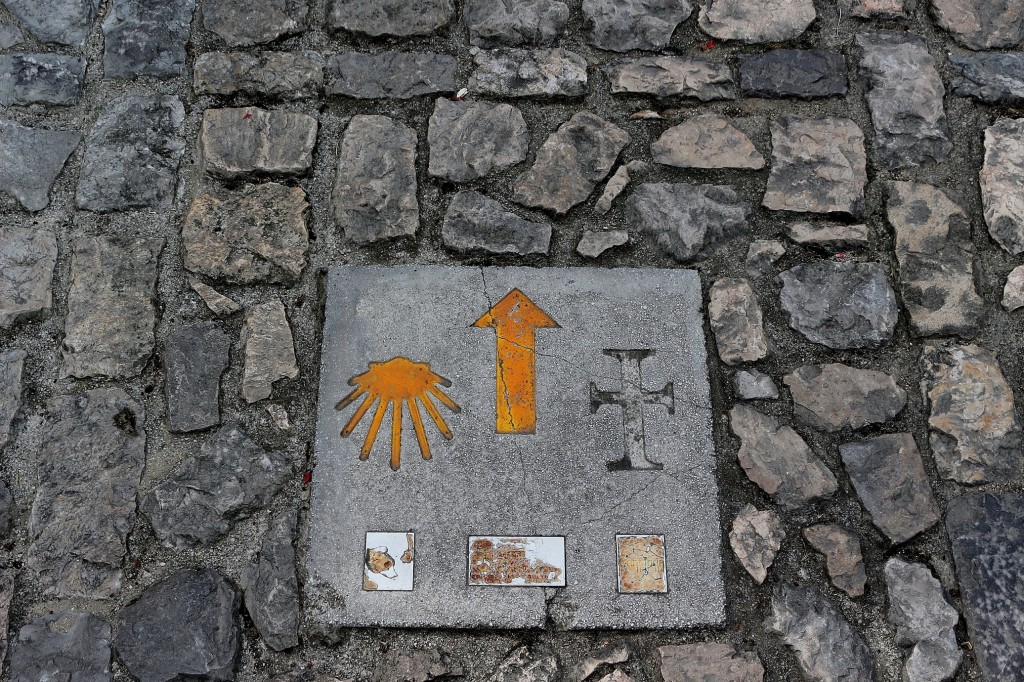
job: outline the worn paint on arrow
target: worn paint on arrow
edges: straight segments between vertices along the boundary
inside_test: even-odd
[[[545,312],[518,289],[514,289],[472,325],[478,328],[495,328],[497,337],[496,374],[496,433],[535,434],[537,419],[536,394],[536,330],[540,328],[559,328],[558,324]]]

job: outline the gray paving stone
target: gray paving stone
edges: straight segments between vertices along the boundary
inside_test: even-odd
[[[651,152],[655,163],[682,168],[741,169],[759,169],[765,166],[764,158],[756,149],[748,136],[727,118],[714,114],[702,114],[691,118],[665,131],[659,139],[651,144]]]
[[[165,389],[168,406],[169,431],[184,432],[204,429],[220,423],[219,396],[220,379],[229,362],[230,339],[216,323],[207,321],[177,328],[170,332],[164,344],[163,360],[165,375]]]
[[[463,191],[455,195],[449,205],[443,220],[441,234],[444,245],[459,252],[480,252],[523,255],[548,253],[552,232],[550,223],[529,221],[507,210],[498,202],[475,191]]]
[[[769,343],[764,330],[762,311],[748,280],[740,278],[723,278],[715,281],[709,290],[708,314],[715,337],[720,360],[730,366],[746,362],[755,362],[769,356]]]
[[[923,466],[922,458],[912,435],[908,433],[896,433],[840,445],[839,451],[846,470],[860,499],[871,516],[872,522],[894,543],[902,543],[935,525],[940,520],[940,511],[936,503]]]
[[[11,430],[12,424],[22,405],[22,379],[24,364],[27,355],[26,351],[18,349],[0,351],[0,453],[11,440]]]
[[[659,97],[687,97],[705,101],[736,98],[736,89],[731,69],[728,64],[700,58],[686,57],[645,57],[614,61],[604,69],[613,94],[632,93],[653,95]]]
[[[667,628],[722,621],[724,600],[720,571],[720,537],[709,410],[699,280],[695,271],[650,269],[466,268],[411,266],[407,267],[337,267],[328,275],[324,356],[307,570],[306,610],[321,629],[362,625],[539,628],[552,616],[561,628]],[[428,419],[424,431],[433,456],[427,461],[417,452],[412,423],[406,417],[398,470],[389,467],[386,438],[378,438],[365,462],[358,457],[366,426],[358,425],[355,439],[338,436],[352,415],[334,406],[350,390],[349,379],[396,355],[429,364],[431,371],[452,381],[445,391],[463,410],[443,412],[454,438],[445,441]],[[536,332],[536,424],[533,434],[496,434],[496,333],[471,325],[517,287],[559,325]],[[551,592],[542,588],[467,587],[466,577],[468,533],[566,535],[566,587],[559,590],[558,606],[548,609]],[[645,451],[629,460],[623,411],[616,406],[594,407],[594,397],[620,388],[622,362],[602,352],[606,348],[656,350],[642,361],[642,387],[655,392],[673,383],[675,401],[687,405],[670,413],[663,404],[651,406],[645,418]],[[657,595],[620,595],[616,590],[615,533],[624,528],[665,536],[669,592]],[[416,532],[415,591],[408,592],[362,590],[365,533],[393,527]],[[418,500],[423,489],[451,502],[441,514],[425,514]],[[664,469],[641,469],[645,462],[659,462]],[[583,501],[595,489],[604,491],[597,499]],[[673,513],[683,503],[688,514]]]
[[[779,274],[782,282],[781,303],[789,317],[789,324],[809,340],[835,349],[874,348],[887,344],[892,339],[898,319],[898,308],[895,296],[881,265],[877,263],[822,260],[796,266]]]
[[[607,177],[620,153],[630,141],[630,135],[621,128],[588,111],[581,111],[574,115],[547,138],[536,154],[534,165],[515,179],[513,186],[515,201],[525,206],[545,209],[560,215],[586,200],[593,192],[597,183]]]
[[[14,24],[4,20],[0,20],[0,49],[7,50],[20,44],[24,39],[22,32]]]
[[[867,225],[849,225],[834,223],[816,223],[798,222],[790,225],[788,235],[790,239],[797,243],[833,250],[848,248],[866,248],[870,243],[870,231]]]
[[[115,621],[114,648],[122,664],[132,675],[141,680],[178,680],[182,679],[233,680],[241,648],[241,636],[237,615],[240,608],[240,597],[234,586],[220,573],[212,569],[178,571],[167,579],[146,589],[136,601],[121,610]]]
[[[271,397],[274,383],[282,379],[298,378],[299,370],[295,356],[293,337],[284,306],[277,298],[252,306],[247,312],[242,332],[245,359],[240,392],[248,404]]]
[[[102,112],[88,136],[76,193],[76,206],[99,213],[141,208],[170,208],[176,195],[178,167],[187,145],[179,135],[186,114],[179,97],[167,95],[139,96],[127,95],[113,100]]]
[[[388,36],[405,37],[430,35],[454,19],[455,9],[452,0],[333,0],[328,19],[329,28],[364,35],[374,38]]]
[[[588,42],[602,49],[623,52],[634,50],[646,50],[659,51],[667,47],[676,28],[689,17],[693,9],[692,4],[687,0],[583,0],[584,25],[583,30]]]
[[[885,563],[884,574],[889,601],[888,618],[896,628],[898,644],[913,647],[904,664],[903,677],[907,682],[940,682],[951,679],[959,666],[963,655],[958,644],[954,629],[959,620],[959,613],[945,598],[942,585],[924,564],[906,562],[898,557],[892,557]]]
[[[122,585],[122,563],[125,557],[127,537],[135,525],[137,491],[145,462],[145,414],[142,407],[119,388],[98,388],[75,394],[57,396],[47,401],[44,422],[35,453],[36,470],[39,477],[28,525],[28,547],[25,564],[35,575],[35,584],[46,597],[56,598],[106,599],[119,593]]]
[[[972,97],[979,101],[989,104],[1000,104],[1018,107],[1024,105],[1024,52],[1001,53],[994,52],[963,55],[950,55],[948,59],[954,74],[950,85],[957,95]]]
[[[247,185],[238,192],[201,195],[195,198],[182,224],[182,241],[185,268],[191,271],[236,284],[248,284],[256,282],[278,282],[291,283],[297,281],[306,266],[306,255],[309,245],[307,219],[310,209],[305,192],[300,188],[273,183]]]
[[[749,231],[747,220],[751,209],[733,188],[727,186],[674,183],[646,183],[636,188],[626,203],[625,215],[629,225],[639,227],[652,236],[662,250],[680,262],[689,262],[714,249],[719,243]]]
[[[197,94],[232,95],[242,93],[289,99],[316,97],[324,86],[324,65],[319,55],[311,52],[208,52],[196,57],[193,72],[193,86]]]
[[[104,43],[103,69],[106,78],[134,78],[140,76],[148,76],[165,79],[184,75],[187,58],[186,44],[189,40],[192,17],[195,7],[195,0],[177,0],[156,3],[149,0],[114,0],[111,9],[103,23]]]
[[[931,450],[940,474],[944,477],[966,484],[1003,481],[1020,475],[1022,464],[1021,441],[1021,427],[1015,411],[1013,392],[1003,375],[998,361],[992,353],[976,345],[948,346],[933,343],[924,345],[921,361],[924,374],[921,387],[931,410],[929,420]]]
[[[985,161],[979,176],[984,214],[989,233],[1002,248],[1015,255],[1024,253],[1024,210],[1016,199],[1016,190],[1024,179],[1024,119],[999,118],[985,133]]]
[[[869,82],[867,98],[875,131],[874,148],[878,163],[891,170],[915,167],[944,160],[953,149],[943,103],[945,88],[923,38],[906,32],[872,32],[860,34],[855,38],[854,53],[859,60],[861,77]]]
[[[208,109],[204,111],[199,143],[205,170],[210,175],[227,179],[235,179],[260,174],[281,176],[306,174],[312,164],[313,150],[317,140],[318,122],[313,116],[293,111],[268,111],[255,107]]]
[[[419,227],[419,210],[416,175],[417,137],[413,129],[398,121],[384,116],[355,115],[350,121],[341,144],[332,201],[334,221],[350,240],[360,243],[414,235]]]
[[[85,42],[97,15],[101,0],[4,0],[4,4],[40,41],[79,47]]]
[[[77,682],[110,682],[113,678],[111,667],[111,626],[98,617],[89,613],[67,612],[57,612],[37,618],[22,627],[11,649],[11,682],[38,682],[42,680],[73,680]]]
[[[562,34],[569,20],[570,14],[568,5],[557,0],[466,0],[463,9],[463,20],[469,31],[470,43],[481,47],[553,46]]]
[[[872,370],[860,369],[839,363],[829,363],[817,365],[804,365],[782,379],[790,390],[794,404],[794,415],[797,420],[812,427],[832,432],[848,429],[859,429],[872,424],[884,423],[892,419],[902,411],[908,401],[906,393],[889,374]]]
[[[1024,266],[1018,266],[1011,271],[1008,276],[1003,291],[1002,306],[1009,312],[1013,312],[1024,307]]]
[[[770,210],[819,213],[839,212],[858,216],[863,209],[864,195],[867,178],[863,133],[854,121],[843,117],[812,119],[784,116],[770,123],[773,155],[771,171],[762,204]]]
[[[159,540],[178,551],[199,546],[207,546],[221,539],[231,531],[236,521],[266,506],[291,473],[288,458],[284,453],[262,449],[235,425],[226,425],[204,441],[197,453],[186,459],[168,479],[157,486],[140,500],[139,510],[148,520]]]
[[[58,253],[56,235],[48,229],[34,228],[0,227],[0,329],[9,329],[24,321],[48,318],[52,307],[52,280]]]
[[[0,56],[0,106],[21,106],[35,104],[72,105],[77,101],[83,87],[86,64],[83,58],[72,56],[49,54],[14,54]]]
[[[57,131],[22,126],[12,120],[0,119],[0,193],[13,197],[28,211],[37,212],[49,206],[49,192],[68,159],[77,147],[82,138],[81,133],[74,131]]]
[[[703,642],[691,644],[663,646],[658,648],[661,675],[664,682],[691,682],[695,680],[702,682],[763,682],[765,670],[756,651],[740,651],[732,644],[713,642]]]
[[[786,536],[781,517],[772,510],[761,511],[748,503],[739,512],[733,522],[729,537],[730,545],[739,562],[758,585],[763,583]]]
[[[838,5],[844,16],[854,16],[864,18],[895,18],[906,17],[911,9],[915,6],[914,0],[839,0]]]
[[[222,294],[213,288],[197,279],[189,277],[189,281],[190,287],[196,292],[210,310],[216,315],[220,317],[225,317],[241,311],[243,307],[232,299]]]
[[[500,172],[520,163],[526,159],[529,151],[530,135],[529,129],[519,109],[507,104],[492,104],[483,102],[453,101],[446,98],[438,98],[428,124],[427,138],[430,149],[429,174],[456,182],[466,182]]]
[[[765,627],[780,635],[787,646],[794,650],[797,660],[806,679],[817,682],[830,682],[842,680],[874,680],[875,656],[864,638],[816,588],[803,586],[788,582],[781,582],[772,590],[772,615],[765,620]]]
[[[737,371],[733,379],[734,389],[739,397],[745,400],[763,399],[774,400],[779,398],[779,392],[777,385],[770,376],[755,369]]]
[[[628,244],[630,240],[628,232],[624,230],[612,230],[600,231],[586,230],[582,236],[576,247],[576,252],[586,258],[597,258],[610,249]]]
[[[296,568],[294,543],[298,529],[298,507],[291,507],[275,514],[271,519],[270,526],[262,542],[257,562],[248,566],[243,575],[241,584],[245,592],[245,606],[264,642],[275,651],[281,651],[298,645],[301,610],[299,599],[299,586]]]
[[[861,596],[865,593],[866,573],[859,538],[851,532],[833,524],[819,524],[804,528],[802,534],[809,545],[825,556],[828,574],[834,586],[844,591],[851,597]]]
[[[309,9],[307,0],[205,0],[202,7],[204,27],[217,35],[229,46],[245,46],[269,43],[279,38],[304,32]]]
[[[955,40],[972,49],[1012,48],[1024,45],[1024,8],[1012,0],[931,0],[932,12],[939,26],[950,32]]]
[[[718,39],[740,41],[746,43],[771,43],[791,40],[801,35],[817,17],[813,0],[765,0],[756,4],[743,0],[702,0],[698,23],[700,29]]]
[[[817,498],[832,496],[838,486],[835,476],[794,429],[781,424],[779,420],[744,404],[737,404],[729,412],[731,430],[742,441],[737,456],[748,477],[779,504],[788,509],[797,508]]]
[[[978,664],[986,679],[1004,679],[1007,671],[1024,670],[1024,611],[1020,598],[1024,591],[1024,544],[1019,531],[1024,524],[1024,494],[969,493],[955,498],[949,502],[946,517],[946,528],[950,538],[964,607],[968,632]]]
[[[148,361],[154,348],[155,307],[158,260],[164,245],[163,238],[99,237],[82,236],[75,240],[71,266],[71,282],[67,300],[68,312],[65,322],[62,352],[64,364],[62,374],[66,377],[85,378],[90,377],[123,378],[139,375]]]
[[[563,48],[530,50],[513,48],[501,48],[492,50],[481,50],[474,54],[475,67],[467,87],[474,93],[504,97],[581,97],[587,93],[588,69],[586,60],[578,54]]]
[[[406,99],[438,93],[455,93],[458,87],[458,62],[454,57],[428,52],[385,52],[377,54],[354,52],[343,52],[330,55],[327,66],[327,94],[363,99],[395,98]]]
[[[739,65],[741,89],[749,96],[768,98],[782,98],[791,97],[805,99],[846,95],[848,89],[846,60],[842,53],[826,50],[808,50],[780,49],[741,58]]]

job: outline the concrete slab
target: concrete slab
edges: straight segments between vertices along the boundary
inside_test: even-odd
[[[306,607],[320,628],[367,626],[532,628],[552,623],[563,628],[678,628],[724,621],[720,526],[699,276],[693,270],[410,267],[337,267],[329,272],[307,566]],[[513,580],[509,586],[469,586],[470,538],[499,538],[507,548],[522,545],[524,559],[555,580],[557,561],[546,561],[536,538],[564,538],[564,587],[531,586],[529,580]],[[363,583],[368,533],[415,533],[415,585],[412,591],[365,590]],[[664,573],[633,594],[620,591],[619,536],[659,536]],[[364,401],[379,394],[403,404],[401,430],[396,433],[390,411]],[[644,571],[644,552],[633,552],[629,570]],[[378,432],[365,459],[359,458],[370,431]]]

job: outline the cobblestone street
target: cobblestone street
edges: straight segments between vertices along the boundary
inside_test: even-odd
[[[0,0],[0,636],[3,678],[17,681],[470,682],[1024,681],[1024,221],[1024,2],[1020,0]],[[442,413],[409,414],[402,463],[390,418],[372,455],[344,460],[365,475],[334,486],[341,465],[324,459],[322,410],[341,411],[364,389],[339,384],[333,350],[394,343],[394,329],[430,329],[437,315],[367,302],[422,299],[469,315],[442,347],[463,356],[460,338],[498,339],[498,389],[491,368],[482,387],[501,394],[502,297],[523,269],[541,267],[532,296],[589,286],[595,330],[626,340],[630,326],[610,313],[626,299],[684,340],[704,336],[704,346],[657,356],[686,375],[661,376],[649,360],[637,387],[626,383],[654,351],[604,350],[609,375],[579,382],[581,406],[623,431],[626,470],[693,455],[702,494],[694,506],[598,488],[620,464],[603,461],[582,495],[596,519],[625,506],[697,538],[689,581],[627,609],[621,567],[614,609],[572,575],[504,600],[504,613],[473,613],[440,592],[433,613],[385,608],[351,615],[359,600],[322,577],[344,556],[397,580],[396,558],[375,546],[332,541],[317,513],[359,526],[357,503],[387,490],[426,515],[483,537],[499,531],[454,516],[465,501],[442,491],[443,464],[483,454],[462,421],[491,409],[470,399],[473,372],[429,374]],[[545,304],[534,327],[562,330],[564,367],[582,368],[586,337]],[[369,452],[385,411],[358,407],[344,445]],[[566,468],[601,442],[564,442]],[[693,421],[665,437],[655,420],[678,414]],[[511,404],[504,433],[534,433]],[[337,318],[333,303],[355,293],[354,315]],[[523,453],[506,471],[531,486]],[[559,383],[554,390],[561,416],[576,408]],[[463,295],[476,281],[490,311]],[[661,619],[661,627],[597,629]],[[538,471],[536,490],[563,483]],[[643,267],[659,286],[645,299]],[[483,622],[520,628],[435,627]],[[652,456],[643,460],[645,408]],[[380,272],[363,287],[345,277]]]

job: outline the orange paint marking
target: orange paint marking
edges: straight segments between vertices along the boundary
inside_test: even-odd
[[[497,336],[496,371],[496,433],[533,434],[536,430],[537,415],[536,398],[536,330],[540,328],[559,328],[558,324],[546,313],[518,289],[514,289],[471,326],[479,328],[494,328]]]
[[[425,409],[445,439],[451,440],[454,435],[430,399],[431,394],[455,414],[462,409],[437,386],[451,387],[450,381],[431,371],[428,363],[416,363],[401,356],[384,362],[370,362],[368,372],[352,377],[348,382],[355,389],[337,403],[336,410],[344,410],[362,397],[362,401],[341,432],[341,437],[348,437],[376,402],[376,408],[359,454],[361,460],[368,460],[389,406],[391,407],[391,449],[390,466],[394,471],[400,468],[403,407],[409,411],[419,448],[423,458],[428,461],[431,456],[419,404]]]

